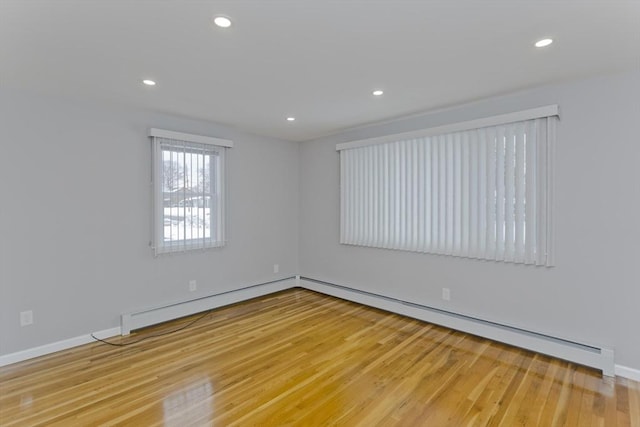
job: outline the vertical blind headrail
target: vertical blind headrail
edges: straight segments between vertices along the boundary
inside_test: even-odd
[[[559,117],[559,106],[555,104],[505,114],[476,119],[468,121],[460,122],[413,131],[359,140],[342,143],[336,145],[337,151],[387,143],[452,133],[483,128],[493,126],[503,125],[516,122],[549,117]]]
[[[152,137],[164,138],[179,141],[206,144],[229,148],[233,148],[233,141],[225,139],[206,136],[185,133],[154,128],[149,128],[149,136]]]

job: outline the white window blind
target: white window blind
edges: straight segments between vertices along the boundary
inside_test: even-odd
[[[551,115],[467,129],[465,124],[456,124],[452,128],[461,130],[433,135],[427,130],[410,134],[393,141],[383,140],[361,141],[339,145],[341,188],[341,223],[340,242],[344,244],[413,251],[539,265],[553,265],[552,240],[552,159],[556,117]],[[476,121],[466,123],[475,126],[497,121],[492,118],[486,122]],[[517,112],[515,116],[504,116],[501,121],[510,117],[528,117]],[[544,113],[558,111],[543,109]]]
[[[160,130],[152,128],[153,177],[154,233],[153,246],[156,254],[219,247],[225,245],[225,150],[232,145],[230,141]]]

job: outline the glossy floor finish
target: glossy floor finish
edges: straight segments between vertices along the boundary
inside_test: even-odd
[[[623,379],[603,379],[597,371],[422,322],[307,291],[295,289],[213,311],[194,324],[177,333],[149,339],[128,347],[115,347],[94,343],[0,369],[0,426],[91,426],[96,425],[175,426],[206,425],[233,426],[322,426],[333,425],[356,426],[464,426],[468,425],[539,426],[640,426],[640,384]],[[185,325],[198,316],[151,327],[125,338],[114,338],[113,342],[128,342]]]

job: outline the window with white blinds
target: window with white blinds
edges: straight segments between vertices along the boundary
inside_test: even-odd
[[[552,239],[552,165],[557,105],[538,109],[379,139],[340,144],[341,216],[340,242],[344,244],[422,252],[546,266],[553,266]]]
[[[155,129],[151,129],[153,161],[154,215],[154,233],[153,246],[156,254],[219,247],[225,245],[225,150],[232,145],[231,141]]]

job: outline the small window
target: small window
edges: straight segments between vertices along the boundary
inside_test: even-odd
[[[231,145],[231,141],[155,129],[151,129],[153,149],[154,231],[153,246],[156,254],[225,246],[225,152]]]

